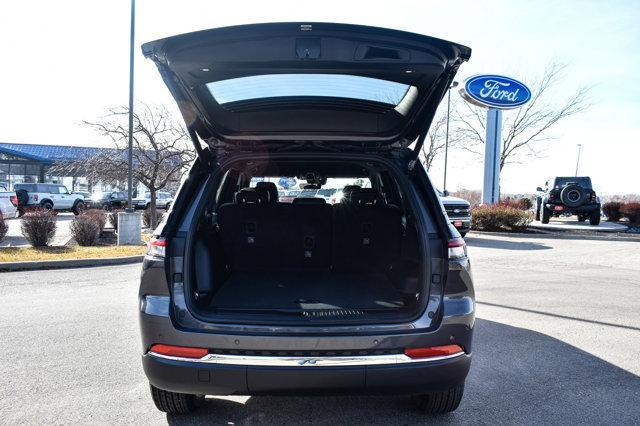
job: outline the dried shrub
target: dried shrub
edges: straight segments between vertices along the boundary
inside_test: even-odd
[[[471,227],[473,230],[490,231],[499,231],[520,232],[526,230],[527,226],[531,223],[532,217],[531,213],[517,208],[500,205],[484,205],[476,207],[472,210],[472,222]]]
[[[6,234],[8,231],[8,226],[4,220],[4,218],[1,212],[0,213],[0,242],[3,240],[6,235]]]
[[[533,205],[531,199],[527,198],[513,199],[515,198],[507,198],[503,200],[497,205],[505,207],[509,207],[522,210],[531,210]]]
[[[628,203],[624,203],[620,208],[620,212],[622,216],[628,219],[631,224],[640,224],[640,202],[630,202]]]
[[[609,221],[619,221],[623,217],[621,212],[621,208],[623,204],[622,202],[613,201],[605,203],[602,207],[602,210],[607,217]]]
[[[82,216],[90,217],[92,219],[96,222],[99,228],[99,232],[102,233],[106,225],[107,216],[104,210],[100,209],[90,209],[83,211]]]
[[[71,234],[76,241],[81,246],[91,246],[95,245],[99,237],[100,231],[100,227],[97,220],[95,218],[88,215],[80,215],[75,217],[70,225]]]
[[[22,234],[33,247],[38,247],[47,246],[55,234],[56,228],[56,219],[54,211],[41,208],[36,208],[24,214],[21,220],[22,221],[21,228]]]
[[[164,216],[164,212],[159,210],[153,210],[149,208],[144,210],[143,217],[143,222],[144,226],[148,228],[151,226],[152,222],[152,215],[155,211],[156,216],[156,224],[160,223]]]

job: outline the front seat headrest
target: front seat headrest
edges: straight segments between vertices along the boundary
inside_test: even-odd
[[[278,193],[277,186],[272,182],[261,181],[256,183],[256,190],[268,193],[268,200],[270,203],[274,203],[278,202]]]
[[[268,200],[268,194],[264,192],[255,190],[257,188],[245,188],[235,193],[235,200],[236,204],[257,204],[255,205],[263,204],[267,204]]]
[[[355,204],[360,205],[381,205],[384,203],[384,199],[381,193],[375,189],[371,188],[365,188],[355,191],[351,194],[350,201]]]

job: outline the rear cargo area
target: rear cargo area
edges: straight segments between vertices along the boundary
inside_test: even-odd
[[[256,314],[305,317],[376,315],[415,313],[421,291],[418,236],[415,225],[407,217],[406,211],[394,203],[378,189],[349,186],[342,189],[340,203],[330,204],[320,197],[297,197],[291,202],[280,202],[276,185],[271,182],[260,182],[254,187],[245,187],[234,192],[227,202],[218,203],[214,213],[202,218],[194,248],[195,301],[199,311],[205,315],[228,314]]]

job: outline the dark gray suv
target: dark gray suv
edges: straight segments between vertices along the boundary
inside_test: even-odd
[[[471,57],[469,47],[416,34],[371,27],[316,23],[282,23],[222,28],[167,38],[142,45],[145,56],[153,60],[181,110],[198,155],[174,202],[171,212],[156,231],[144,261],[139,293],[142,362],[156,407],[170,413],[189,413],[205,395],[381,393],[412,395],[418,407],[428,413],[450,412],[459,406],[471,360],[475,305],[470,265],[464,241],[449,222],[433,185],[417,157],[438,105],[462,63]],[[289,203],[280,202],[278,183],[296,181],[301,187],[322,189],[328,182],[346,182],[337,203],[331,206],[324,198],[299,196]]]

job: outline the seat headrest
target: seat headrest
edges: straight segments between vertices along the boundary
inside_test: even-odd
[[[302,197],[298,198],[295,198],[292,202],[292,204],[297,205],[325,205],[326,203],[325,199],[321,198],[309,197]]]
[[[266,204],[268,201],[268,194],[265,192],[256,190],[256,188],[245,188],[235,193],[235,200],[236,204]]]
[[[350,201],[355,204],[360,205],[376,205],[376,206],[384,204],[384,199],[381,193],[375,189],[371,188],[362,188],[359,190],[355,191],[351,194]]]
[[[277,186],[272,182],[268,182],[262,181],[256,183],[256,190],[268,193],[268,202],[273,203],[278,202],[278,193]]]
[[[343,201],[350,201],[353,193],[362,189],[360,186],[356,185],[347,185],[343,187],[342,192],[343,196],[342,197]]]

